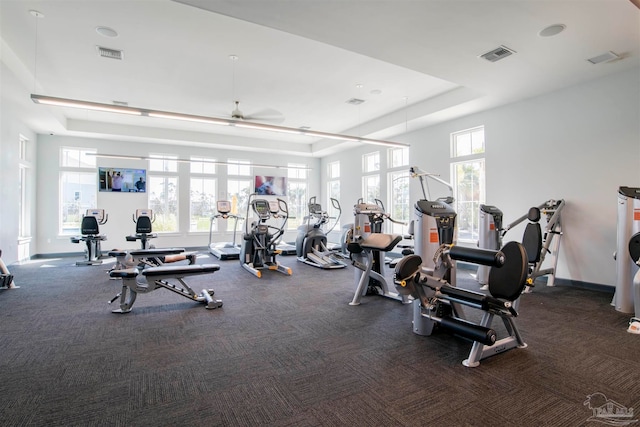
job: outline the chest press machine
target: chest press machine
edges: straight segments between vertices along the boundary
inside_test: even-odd
[[[200,293],[196,293],[185,281],[184,277],[213,273],[219,270],[220,266],[216,264],[195,264],[190,265],[173,266],[163,265],[140,269],[135,267],[131,268],[115,269],[109,272],[110,278],[122,279],[122,290],[108,303],[113,303],[116,299],[120,300],[120,308],[112,311],[114,313],[126,313],[130,312],[135,301],[138,293],[149,293],[157,289],[163,288],[197,302],[205,303],[208,310],[222,307],[222,301],[213,299],[214,289],[203,289]],[[180,248],[171,248],[167,249],[146,249],[116,253],[112,251],[116,257],[130,255],[135,265],[151,258],[163,257],[169,255],[174,255],[185,251]],[[168,281],[169,280],[178,281],[177,285]],[[141,282],[141,277],[147,280]]]
[[[516,347],[523,348],[527,346],[520,334],[515,323],[517,314],[518,299],[526,284],[528,268],[527,257],[524,247],[519,242],[509,242],[499,251],[463,247],[451,245],[442,245],[436,255],[436,265],[432,274],[424,273],[421,256],[411,255],[404,258],[397,264],[394,277],[397,291],[401,294],[413,296],[413,332],[419,335],[429,336],[438,328],[445,330],[473,341],[472,348],[467,359],[462,362],[465,367],[477,367],[481,360]],[[446,279],[455,268],[454,259],[492,267],[489,275],[488,294],[457,288],[449,283]],[[483,311],[480,323],[467,321],[462,310],[462,305]],[[496,315],[503,321],[508,335],[498,340],[496,331],[490,326]]]

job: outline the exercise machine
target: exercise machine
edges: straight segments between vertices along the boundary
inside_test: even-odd
[[[640,334],[640,269],[638,268],[633,278],[632,288],[633,296],[635,303],[635,316],[630,319],[627,331],[636,334]],[[632,236],[629,242],[629,253],[632,260],[638,267],[640,267],[640,232]]]
[[[526,220],[528,220],[523,233],[522,242],[527,253],[528,265],[528,284],[524,292],[529,292],[534,285],[537,278],[548,275],[547,286],[554,286],[558,259],[562,235],[561,212],[566,202],[562,199],[549,199],[541,204],[530,208],[528,212],[509,224],[503,227],[503,214],[497,207],[488,205],[480,205],[479,238],[478,246],[482,249],[496,249],[502,246],[503,237],[510,230]],[[482,266],[477,271],[477,280],[481,286],[486,286],[490,267]],[[546,258],[549,253],[551,258],[547,268],[542,268]],[[540,222],[544,215],[546,223],[543,231]]]
[[[430,336],[439,329],[447,331],[473,341],[472,347],[468,357],[462,362],[465,367],[478,367],[481,360],[513,348],[523,348],[527,346],[517,328],[515,321],[520,296],[526,284],[528,264],[526,252],[523,245],[517,242],[509,242],[499,251],[463,247],[452,245],[442,245],[436,256],[436,267],[431,274],[424,273],[422,266],[423,262],[418,255],[410,255],[402,259],[396,266],[394,280],[398,293],[413,296],[413,333],[424,336]],[[492,266],[489,276],[488,294],[457,288],[450,283],[448,277],[454,276],[450,271],[455,269],[454,260]],[[482,311],[482,318],[478,324],[466,319],[462,306]],[[496,316],[502,320],[506,331],[506,336],[499,339],[496,330],[492,328],[492,322]]]
[[[322,227],[331,220],[327,212],[323,210],[320,204],[316,202],[316,197],[314,196],[309,199],[308,208],[309,212],[304,224],[298,227],[298,235],[296,241],[296,252],[298,261],[317,267],[324,269],[334,269],[347,267],[336,251],[328,249],[327,242],[327,235],[334,229],[340,218],[342,211],[338,200],[334,198],[330,199],[332,205],[338,212],[338,216],[334,220],[333,226],[329,227],[325,232]]]
[[[456,213],[451,205],[454,201],[453,194],[453,188],[451,184],[439,178],[436,174],[424,172],[415,165],[410,170],[411,177],[419,178],[422,191],[424,197],[417,201],[414,206],[415,217],[414,228],[414,254],[421,257],[423,271],[430,274],[435,268],[435,257],[441,245],[446,244],[455,244],[457,240]],[[447,187],[449,194],[432,200],[427,178]],[[451,282],[455,284],[455,269],[452,273]]]
[[[135,213],[132,216],[133,221],[136,225],[135,234],[126,236],[126,241],[133,241],[140,240],[141,245],[141,249],[147,249],[151,248],[149,240],[157,237],[157,234],[152,232],[152,224],[155,220],[152,209],[137,209]]]
[[[617,244],[614,256],[616,263],[616,288],[612,303],[616,310],[623,313],[634,313],[635,305],[635,318],[640,318],[640,291],[637,284],[640,280],[640,264],[638,264],[639,253],[638,233],[640,233],[640,188],[620,186],[618,192],[617,231]]]
[[[219,200],[216,203],[217,214],[211,217],[211,220],[209,234],[209,252],[221,260],[234,260],[239,258],[240,254],[240,246],[236,244],[236,240],[238,221],[245,219],[237,215],[231,213],[231,201]],[[212,240],[212,233],[214,221],[219,218],[227,220],[232,218],[234,221],[233,242],[214,243]]]
[[[353,265],[362,272],[357,280],[357,284],[353,299],[349,304],[353,306],[359,305],[363,296],[368,295],[376,295],[399,301],[405,304],[410,303],[409,297],[405,294],[399,294],[390,290],[380,264],[380,254],[391,251],[402,239],[401,235],[387,234],[378,232],[349,243],[349,251],[351,255]]]
[[[354,268],[354,277],[357,284],[355,293],[350,305],[359,305],[362,295],[377,295],[397,300],[405,303],[409,302],[405,298],[390,291],[386,282],[384,269],[386,253],[394,249],[397,244],[402,240],[402,236],[382,233],[383,224],[385,220],[404,225],[404,223],[393,219],[385,210],[383,204],[378,200],[374,203],[363,203],[361,198],[354,207],[354,222],[350,234],[347,239],[347,249]],[[382,234],[387,237],[375,237]]]
[[[82,219],[81,224],[81,236],[74,236],[69,239],[73,243],[85,242],[86,246],[85,251],[85,259],[82,261],[77,261],[75,265],[79,266],[96,265],[102,264],[101,242],[108,239],[106,236],[100,234],[99,226],[107,223],[108,218],[103,209],[88,209]]]
[[[196,293],[185,281],[186,277],[213,273],[219,270],[220,266],[216,264],[195,264],[191,265],[170,266],[166,265],[149,267],[142,269],[136,267],[112,270],[109,273],[110,277],[122,280],[122,291],[109,301],[110,304],[119,299],[119,308],[111,311],[115,313],[129,313],[139,293],[148,293],[163,288],[194,301],[204,303],[207,309],[213,309],[222,307],[222,301],[213,298],[214,293],[213,289],[203,289],[200,293]],[[142,258],[164,256],[174,254],[177,249],[173,248],[168,250],[158,249],[131,251]]]
[[[281,265],[275,258],[281,252],[275,247],[278,241],[284,233],[288,216],[288,207],[286,201],[282,199],[270,200],[256,197],[257,193],[252,193],[248,198],[246,219],[248,224],[250,209],[257,217],[257,221],[252,222],[249,230],[245,229],[239,260],[242,267],[259,278],[262,276],[262,270],[273,270],[289,275],[293,274],[291,268]],[[280,226],[269,225],[268,221],[273,218],[282,220]]]
[[[9,271],[1,257],[2,252],[0,249],[0,289],[4,290],[11,289],[16,289],[20,287],[14,284],[14,277]]]

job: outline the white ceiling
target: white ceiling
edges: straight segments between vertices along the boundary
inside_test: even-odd
[[[629,0],[446,0],[238,0],[234,1],[196,0],[58,0],[54,1],[0,0],[2,61],[19,76],[24,86],[33,93],[105,103],[124,101],[135,107],[220,117],[229,116],[237,99],[245,115],[269,112],[284,121],[266,122],[295,128],[305,126],[320,131],[391,140],[408,131],[636,67],[640,69],[640,10]],[[319,156],[350,146],[354,143],[316,141],[305,137],[65,108],[34,105],[20,88],[9,88],[3,83],[3,96],[15,97],[23,115],[36,132],[253,150],[285,150],[293,154]],[[493,64],[478,56],[504,44],[518,53]],[[125,51],[123,61],[99,57],[96,45]],[[611,50],[622,59],[595,65],[585,60]],[[538,32],[551,24],[565,24],[567,30],[553,37],[539,37]],[[119,36],[111,38],[96,33],[96,26],[111,27]],[[366,101],[357,107],[345,102],[352,97]],[[35,18],[29,10],[39,10],[45,17]]]

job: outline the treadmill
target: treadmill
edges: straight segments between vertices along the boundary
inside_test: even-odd
[[[236,240],[238,221],[245,219],[237,215],[231,214],[231,201],[220,200],[216,202],[217,214],[211,217],[209,236],[209,252],[220,260],[234,260],[239,259],[240,253],[240,246],[236,244]],[[234,219],[234,225],[233,242],[220,242],[216,243],[212,241],[212,233],[214,221],[219,218],[226,219]]]

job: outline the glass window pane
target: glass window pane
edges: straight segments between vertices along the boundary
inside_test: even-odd
[[[211,224],[210,217],[215,213],[215,208],[216,180],[212,178],[191,178],[190,183],[190,231],[195,232],[197,231],[202,232],[209,230]],[[216,230],[217,221],[213,221],[213,230]]]
[[[307,169],[303,169],[307,167],[307,166],[303,164],[297,164],[289,163],[288,166],[291,167],[296,167],[293,169],[288,169],[288,177],[291,179],[307,179]]]
[[[452,175],[454,187],[454,196],[455,200],[454,204],[457,215],[458,236],[460,240],[470,240],[474,241],[478,239],[478,219],[479,205],[483,203],[485,199],[484,166],[484,159],[479,159],[474,161],[454,163],[452,166]]]
[[[195,157],[191,157],[190,170],[191,173],[204,174],[216,174],[216,159],[210,158]]]
[[[363,193],[364,201],[368,203],[374,203],[376,199],[380,199],[380,180],[379,175],[372,175],[363,177]]]
[[[410,221],[410,213],[411,213],[409,197],[409,185],[410,179],[409,172],[403,172],[389,173],[390,185],[389,183],[390,193],[389,213],[393,219],[407,223]],[[388,221],[391,226],[391,230],[388,232],[399,234],[406,234],[408,227]]]
[[[379,152],[376,152],[363,155],[363,172],[367,173],[368,172],[378,171],[380,167],[379,156]]]
[[[156,219],[153,225],[154,232],[178,232],[178,177],[150,176],[148,180],[149,208],[153,210]]]
[[[401,148],[390,148],[388,152],[389,163],[389,167],[394,168],[403,166],[407,166],[409,162],[408,158],[409,156],[409,151],[408,147],[403,147]]]
[[[307,186],[306,182],[288,181],[288,199],[289,219],[287,223],[287,229],[295,229],[304,222],[304,216],[307,215],[307,205],[308,201],[307,190]]]
[[[82,217],[86,210],[97,207],[97,177],[95,172],[66,172],[61,172],[60,179],[60,223],[59,232],[63,235],[71,235],[80,233],[80,225]]]
[[[244,217],[245,217],[246,213],[248,197],[253,191],[253,183],[251,179],[227,179],[227,195],[228,199],[231,203],[231,213]]]
[[[333,162],[328,164],[328,175],[330,179],[340,178],[340,163],[338,160],[337,162]]]
[[[250,162],[245,160],[240,160],[228,159],[227,171],[228,175],[243,175],[247,176],[251,175],[251,169]]]

